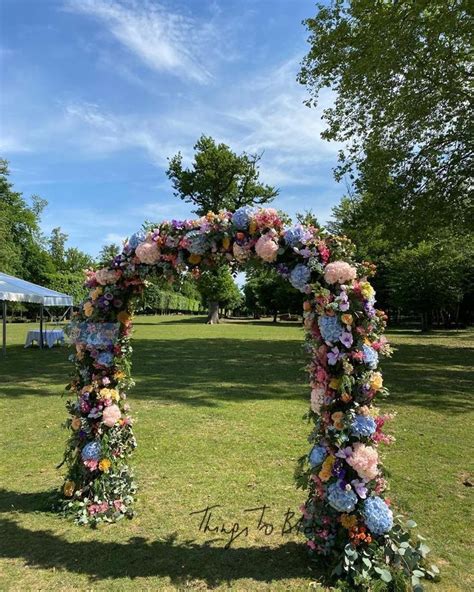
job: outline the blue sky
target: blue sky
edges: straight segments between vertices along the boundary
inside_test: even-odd
[[[1,108],[0,155],[9,160],[14,186],[26,195],[38,194],[50,203],[42,219],[45,233],[59,225],[70,237],[69,243],[95,255],[104,243],[115,242],[137,230],[143,221],[191,216],[191,207],[174,197],[165,174],[167,158],[180,150],[188,163],[192,159],[192,146],[203,132],[230,145],[235,151],[263,152],[261,179],[280,188],[280,195],[273,204],[291,214],[311,208],[323,222],[329,218],[331,207],[340,199],[345,187],[334,182],[331,170],[336,161],[338,147],[319,139],[323,128],[320,109],[330,104],[330,93],[324,94],[319,109],[309,109],[302,104],[307,92],[295,81],[300,61],[307,50],[306,32],[300,21],[316,13],[313,0],[171,0],[157,3],[153,0],[1,0]]]

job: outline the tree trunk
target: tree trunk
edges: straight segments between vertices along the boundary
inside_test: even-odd
[[[219,319],[219,302],[217,301],[209,301],[208,310],[207,324],[217,324],[220,322]]]
[[[278,310],[274,310],[273,313],[273,323],[277,323],[278,319]]]

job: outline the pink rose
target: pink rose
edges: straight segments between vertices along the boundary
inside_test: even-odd
[[[261,236],[258,240],[255,246],[255,250],[258,256],[262,259],[267,262],[272,262],[276,260],[277,254],[279,247],[275,241],[270,233],[268,233]]]
[[[111,270],[104,268],[95,272],[95,278],[96,282],[102,285],[107,285],[116,283],[120,276],[120,272],[118,271]]]
[[[121,411],[117,405],[113,404],[105,408],[103,411],[102,422],[108,427],[112,427],[121,417]]]
[[[151,237],[148,237],[143,243],[139,244],[135,251],[136,257],[143,263],[151,265],[156,263],[159,261],[161,253],[156,242],[153,241]]]

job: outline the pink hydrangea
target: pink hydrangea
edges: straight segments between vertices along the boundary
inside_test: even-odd
[[[151,237],[148,237],[143,243],[139,244],[135,251],[135,255],[140,261],[142,263],[151,265],[158,262],[160,258],[161,253],[155,241],[153,241]]]
[[[112,427],[121,417],[121,411],[117,405],[114,404],[107,407],[103,410],[102,420],[104,424],[108,427]]]
[[[320,414],[321,408],[324,402],[325,392],[325,388],[319,386],[312,389],[311,394],[311,408],[314,413]]]
[[[276,260],[277,254],[279,247],[275,241],[270,233],[268,233],[261,236],[258,240],[255,246],[255,250],[258,256],[262,259],[267,262],[272,262]]]
[[[355,470],[362,479],[373,480],[378,474],[378,453],[376,449],[359,442],[354,444],[352,454],[346,458],[346,462]]]
[[[328,264],[325,269],[324,276],[325,281],[329,284],[333,284],[337,283],[342,284],[350,282],[356,278],[356,269],[352,266],[346,262],[342,261],[337,261]]]
[[[282,223],[277,211],[273,208],[263,208],[254,214],[253,219],[259,228],[270,228],[281,227]]]

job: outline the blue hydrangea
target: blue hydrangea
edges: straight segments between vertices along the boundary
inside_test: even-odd
[[[351,430],[352,434],[356,436],[365,436],[367,437],[373,434],[376,430],[376,423],[373,417],[360,415],[357,415],[353,422],[352,421]]]
[[[146,239],[146,235],[143,231],[139,231],[135,233],[131,235],[131,236],[128,240],[128,246],[132,248],[132,249],[136,249],[136,247]]]
[[[81,457],[82,455],[83,460],[94,460],[96,461],[100,459],[101,455],[101,446],[98,441],[94,441],[86,444],[82,450]]]
[[[187,247],[190,252],[194,254],[203,255],[207,251],[209,246],[208,244],[207,237],[203,234],[196,230],[193,230],[186,234],[185,238],[188,242],[189,246]]]
[[[312,467],[319,465],[323,462],[327,455],[326,449],[319,445],[315,445],[311,451],[309,455],[309,461]]]
[[[393,513],[382,498],[375,496],[365,500],[363,507],[363,514],[367,528],[375,535],[381,535],[391,530],[393,526]]]
[[[284,234],[284,238],[286,243],[290,246],[294,247],[299,243],[306,244],[307,240],[311,237],[311,233],[302,226],[300,225],[294,225],[286,230]]]
[[[299,264],[291,271],[289,280],[293,287],[303,292],[305,291],[305,287],[308,283],[310,279],[311,275],[311,270],[306,266],[302,264]]]
[[[103,366],[110,367],[113,363],[113,354],[110,352],[105,351],[103,352],[102,352],[97,356],[96,361]]]
[[[319,317],[318,322],[319,328],[322,336],[325,341],[332,343],[338,342],[341,336],[343,332],[343,328],[339,320],[336,316],[330,316],[324,315]]]
[[[327,491],[327,498],[330,505],[337,511],[349,513],[355,509],[358,499],[356,494],[350,489],[348,490],[341,488],[339,481],[329,485]]]
[[[232,222],[235,227],[240,230],[244,230],[248,229],[250,222],[251,217],[254,215],[257,210],[255,207],[249,206],[243,206],[235,211],[232,216]]]
[[[377,352],[371,347],[367,345],[363,345],[363,361],[368,365],[370,369],[376,369],[378,364],[379,357]]]

